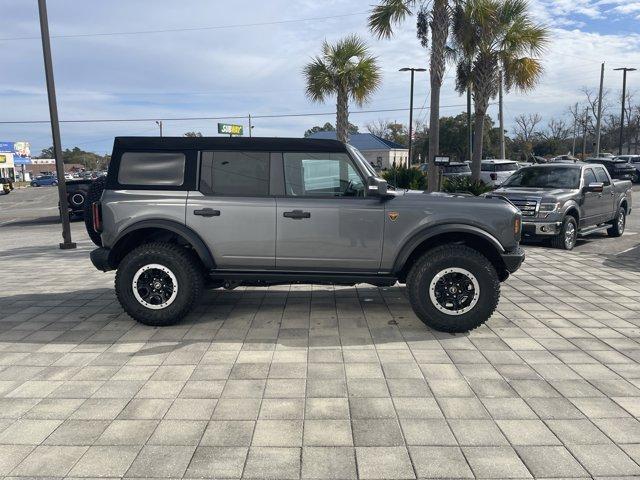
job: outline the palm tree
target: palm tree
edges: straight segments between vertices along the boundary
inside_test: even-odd
[[[448,0],[433,0],[430,12],[422,6],[418,10],[417,29],[417,35],[424,47],[429,48],[429,31],[431,48],[429,61],[430,75],[430,107],[428,167],[428,190],[433,191],[437,189],[438,177],[434,159],[439,153],[439,125],[440,93],[444,76],[451,11]],[[373,10],[369,18],[369,29],[380,38],[390,38],[393,34],[393,26],[402,22],[408,16],[412,14],[412,10],[418,2],[414,0],[382,0]]]
[[[472,166],[472,178],[479,181],[481,165],[483,142],[483,132],[486,113],[489,103],[498,93],[501,80],[507,92],[513,88],[524,91],[534,88],[542,75],[542,66],[538,58],[544,51],[548,38],[548,30],[543,26],[533,23],[528,14],[528,4],[526,0],[468,0],[457,4],[454,10],[453,23],[453,47],[458,60],[456,76],[456,88],[460,94],[471,88],[474,104],[474,134]]]
[[[348,139],[348,132],[349,124],[348,113],[349,99],[353,100],[358,106],[362,106],[378,88],[381,81],[381,77],[376,57],[369,55],[369,50],[366,44],[356,35],[351,35],[332,45],[324,40],[321,55],[314,57],[311,62],[304,67],[304,74],[306,81],[306,94],[313,102],[324,102],[328,96],[335,94],[337,98],[336,129],[337,139],[346,143]]]

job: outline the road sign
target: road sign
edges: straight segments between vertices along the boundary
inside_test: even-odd
[[[218,123],[218,134],[239,135],[243,135],[243,126],[241,125],[232,124]]]
[[[450,157],[446,156],[435,156],[434,159],[434,163],[439,166],[448,165],[450,164]]]

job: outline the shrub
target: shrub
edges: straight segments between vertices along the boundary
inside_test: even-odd
[[[474,181],[469,177],[450,177],[443,180],[443,191],[449,193],[468,193],[477,196],[493,190],[492,186],[488,185],[481,181]]]
[[[425,174],[418,169],[402,166],[398,167],[393,167],[383,172],[382,176],[389,184],[399,188],[419,190],[427,190],[427,178]]]

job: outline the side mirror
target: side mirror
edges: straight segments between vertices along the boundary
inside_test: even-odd
[[[385,180],[372,176],[368,178],[367,185],[367,194],[370,196],[378,196],[383,197],[387,195],[387,183]]]
[[[603,192],[604,186],[605,185],[601,182],[593,182],[588,184],[585,188],[585,192],[594,192],[599,193]]]

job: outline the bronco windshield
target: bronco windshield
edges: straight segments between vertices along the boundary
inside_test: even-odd
[[[573,189],[578,189],[580,185],[580,176],[581,168],[559,166],[555,167],[548,167],[527,167],[520,170],[509,177],[502,185],[502,187],[546,188]]]

